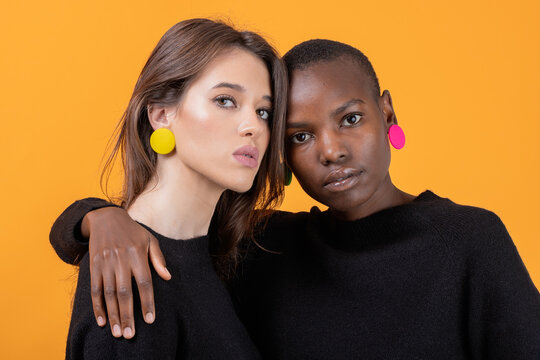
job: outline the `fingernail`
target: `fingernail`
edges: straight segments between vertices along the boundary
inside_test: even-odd
[[[165,269],[168,275],[172,278],[172,276],[167,268],[165,266]]]
[[[102,316],[98,316],[97,321],[99,326],[101,326],[105,325],[105,322]]]
[[[127,328],[124,328],[123,336],[126,338],[131,338],[133,336],[132,331],[130,327],[125,327]]]
[[[153,323],[154,319],[154,317],[153,313],[149,312],[145,315],[145,321],[148,323]]]
[[[122,332],[120,326],[117,324],[116,323],[113,327],[113,334],[115,337],[119,337],[122,336]]]

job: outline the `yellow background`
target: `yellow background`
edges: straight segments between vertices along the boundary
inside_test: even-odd
[[[102,156],[108,139],[124,109],[142,65],[162,34],[177,21],[194,17],[228,18],[239,26],[261,32],[283,53],[302,40],[320,37],[343,41],[358,47],[371,58],[383,88],[391,89],[397,115],[409,141],[403,150],[393,152],[391,171],[395,184],[414,195],[428,188],[457,202],[484,207],[496,212],[506,224],[535,283],[540,286],[540,250],[539,237],[540,209],[539,171],[540,109],[540,1],[372,1],[214,1],[34,1],[2,1],[0,13],[1,55],[0,59],[1,139],[2,161],[0,183],[1,198],[0,303],[0,359],[62,359],[69,320],[71,298],[76,280],[73,269],[58,259],[47,241],[52,220],[73,200],[90,195],[101,196],[98,183]],[[284,210],[305,210],[314,204],[295,183],[287,192]]]

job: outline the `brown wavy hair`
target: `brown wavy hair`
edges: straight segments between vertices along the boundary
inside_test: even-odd
[[[211,252],[216,268],[222,277],[226,278],[231,275],[238,258],[238,244],[243,239],[252,237],[255,226],[261,222],[270,209],[278,205],[282,201],[284,172],[283,160],[287,88],[288,83],[286,69],[276,50],[258,34],[248,31],[238,31],[228,24],[207,19],[192,19],[177,23],[164,34],[152,52],[139,77],[128,105],[113,136],[116,140],[114,147],[106,161],[101,178],[102,189],[107,193],[107,183],[116,159],[120,154],[124,172],[124,182],[121,194],[115,201],[125,208],[129,207],[145,188],[156,171],[157,155],[150,147],[149,139],[153,130],[148,119],[147,110],[148,105],[172,106],[178,103],[183,92],[216,56],[231,48],[241,48],[253,53],[265,63],[271,77],[271,89],[273,97],[273,106],[270,124],[270,142],[252,186],[247,192],[240,194],[227,189],[218,201],[209,230]]]

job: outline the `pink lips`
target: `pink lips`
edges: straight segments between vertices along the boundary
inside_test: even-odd
[[[258,161],[259,153],[256,147],[250,146],[244,146],[239,148],[233,153],[233,157],[241,164],[247,167],[252,168],[256,168],[258,165]]]
[[[327,177],[325,178],[323,187],[332,192],[336,192],[346,190],[352,187],[358,183],[359,179],[358,175],[359,175],[363,172],[356,169],[350,168],[340,168],[329,173]]]

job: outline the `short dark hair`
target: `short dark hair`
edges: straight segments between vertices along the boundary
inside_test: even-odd
[[[335,41],[324,39],[313,39],[301,43],[295,46],[286,53],[283,58],[286,64],[289,74],[296,70],[302,70],[310,66],[323,61],[331,61],[340,58],[346,57],[355,60],[362,68],[371,80],[373,90],[376,96],[380,96],[380,86],[377,76],[369,59],[359,50],[347,44]]]

